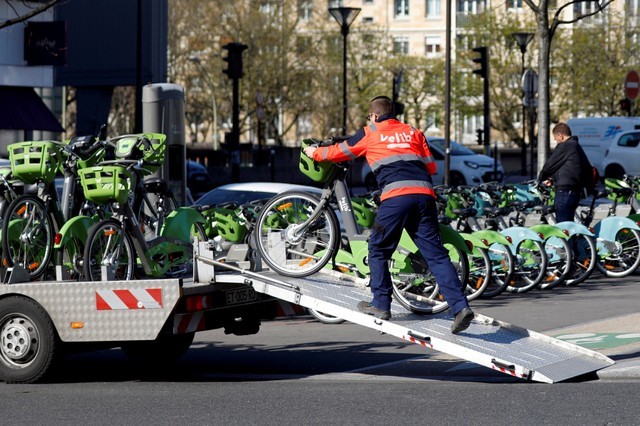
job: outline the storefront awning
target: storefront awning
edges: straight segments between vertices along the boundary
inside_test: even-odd
[[[22,87],[0,86],[0,129],[25,130],[43,130],[57,132],[63,132],[64,130],[56,118],[42,100],[36,93],[33,88],[27,87]]]

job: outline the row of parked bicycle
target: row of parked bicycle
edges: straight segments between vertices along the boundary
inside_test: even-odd
[[[152,176],[164,162],[166,136],[157,132],[111,137],[77,137],[67,141],[32,141],[15,143],[8,146],[10,167],[0,170],[0,210],[2,221],[2,266],[8,270],[6,282],[21,282],[40,279],[112,280],[117,279],[132,279],[136,270],[141,270],[148,277],[163,277],[187,272],[192,262],[192,241],[195,234],[204,240],[204,217],[196,208],[178,207],[165,182]],[[56,186],[56,176],[62,175],[62,182]]]
[[[639,266],[640,228],[636,222],[640,219],[635,213],[640,179],[628,177],[623,180],[606,179],[606,190],[586,199],[575,222],[555,223],[552,207],[553,190],[535,181],[506,185],[493,183],[474,186],[437,188],[443,240],[463,282],[470,300],[480,297],[494,297],[505,291],[520,293],[537,288],[548,289],[561,285],[576,285],[586,280],[596,269],[605,276],[622,277],[633,273]],[[376,208],[376,193],[350,198],[345,180],[350,164],[315,163],[301,154],[300,170],[324,187],[321,197],[305,192],[287,192],[253,205],[228,205],[218,212],[212,223],[224,225],[216,228],[218,247],[240,245],[255,249],[266,266],[284,276],[303,277],[326,269],[366,280],[369,272],[367,262],[367,229],[373,225]],[[405,234],[392,258],[390,269],[394,282],[394,298],[413,312],[434,313],[448,308],[440,298],[437,284],[409,236]]]
[[[2,223],[2,266],[10,269],[9,282],[45,279],[107,280],[173,276],[190,273],[194,239],[207,240],[215,258],[260,271],[265,267],[287,277],[304,277],[321,271],[348,275],[365,281],[369,273],[367,238],[376,213],[376,193],[351,198],[346,179],[350,164],[316,163],[301,152],[300,171],[324,186],[321,196],[306,192],[291,191],[245,205],[179,207],[165,182],[153,176],[165,159],[165,135],[151,133],[112,137],[80,137],[67,141],[20,142],[9,146],[11,168],[0,173],[2,186],[0,204]],[[605,276],[622,277],[633,273],[640,264],[640,233],[638,209],[640,178],[626,177],[622,180],[605,179],[606,190],[586,200],[575,222],[555,223],[551,207],[554,191],[534,181],[510,185],[490,184],[437,188],[442,238],[470,298],[493,297],[505,292],[522,293],[536,288],[547,289],[562,285],[575,285],[586,280],[596,269]],[[440,297],[437,283],[410,237],[405,232],[389,266],[393,278],[395,299],[410,311],[434,314],[448,308]],[[61,196],[56,190],[55,176],[62,174]],[[303,145],[334,142],[306,140]]]

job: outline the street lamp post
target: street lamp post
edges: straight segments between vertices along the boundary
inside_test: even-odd
[[[347,101],[347,36],[349,33],[349,28],[361,10],[360,8],[339,7],[335,8],[329,8],[329,13],[333,16],[340,26],[343,37],[343,124],[342,131],[343,135],[347,135],[347,112],[348,108]]]
[[[522,66],[521,77],[525,74],[525,55],[528,45],[532,40],[535,34],[524,32],[511,33],[511,35],[515,40],[519,47],[522,55]],[[526,175],[526,148],[525,144],[526,136],[526,107],[524,101],[524,88],[523,90],[522,119],[522,135],[523,133],[521,156],[521,163],[522,175]],[[533,123],[529,124],[533,126]],[[530,143],[534,143],[531,140]]]
[[[213,150],[219,150],[219,144],[217,122],[217,109],[215,95],[215,88],[206,70],[198,57],[193,56],[189,58],[190,61],[196,64],[199,68],[202,75],[204,76],[205,80],[211,91],[213,119],[212,125],[213,141]]]

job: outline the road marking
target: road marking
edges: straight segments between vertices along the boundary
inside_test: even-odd
[[[640,342],[640,333],[573,333],[554,336],[555,338],[587,348],[592,349],[599,349],[612,348],[638,342]]]

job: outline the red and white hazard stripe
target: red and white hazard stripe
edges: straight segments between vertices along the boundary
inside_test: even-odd
[[[204,318],[203,312],[196,312],[192,313],[176,315],[174,319],[174,333],[176,334],[187,333],[191,332],[202,331],[206,329],[206,322]]]
[[[150,288],[148,289],[128,289],[106,290],[97,290],[95,294],[96,300],[96,306],[97,310],[125,310],[148,309],[160,309],[163,307],[162,298],[162,288]]]

